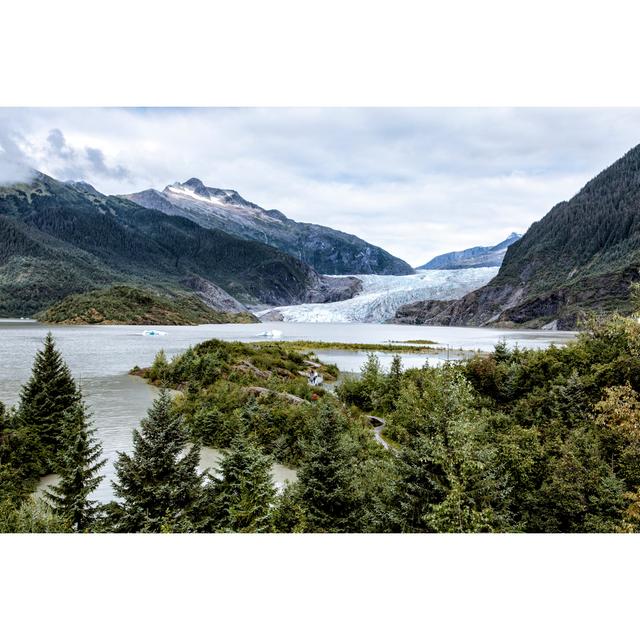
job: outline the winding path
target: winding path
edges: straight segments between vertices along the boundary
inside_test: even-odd
[[[381,434],[382,431],[386,425],[386,420],[377,416],[369,415],[366,416],[370,423],[373,427],[373,434],[376,441],[382,446],[389,451],[390,446],[383,438]]]

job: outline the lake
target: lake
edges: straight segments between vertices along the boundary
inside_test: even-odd
[[[510,345],[532,348],[545,348],[551,344],[564,344],[575,337],[573,332],[534,331],[371,324],[269,322],[247,325],[238,324],[154,327],[166,335],[143,336],[143,326],[50,326],[27,320],[0,320],[0,400],[8,406],[17,403],[20,388],[29,377],[34,356],[47,332],[51,330],[58,346],[83,392],[91,410],[98,436],[102,441],[107,464],[103,471],[106,477],[94,495],[103,502],[112,498],[111,481],[114,476],[113,464],[117,451],[131,452],[131,433],[145,414],[158,390],[138,378],[127,374],[134,365],[149,366],[158,350],[164,349],[168,356],[172,356],[199,342],[213,338],[245,341],[272,340],[258,334],[272,330],[282,331],[281,340],[304,340],[379,344],[429,339],[441,344],[445,351],[439,354],[402,354],[404,367],[421,366],[426,362],[436,364],[447,358],[446,349],[491,350],[496,343],[503,339]],[[366,358],[366,352],[316,351],[323,361],[336,364],[342,371],[358,371]],[[295,478],[295,472],[281,465],[274,465],[273,476],[277,484]],[[214,465],[220,454],[215,449],[204,449],[201,466],[208,467]],[[382,364],[388,366],[392,357],[391,353],[378,353]]]

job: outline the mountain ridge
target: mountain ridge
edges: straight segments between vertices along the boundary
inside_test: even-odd
[[[458,269],[484,267],[499,267],[502,263],[508,247],[522,237],[522,234],[512,232],[506,239],[495,245],[491,246],[477,246],[462,250],[440,254],[416,269],[423,270]]]
[[[220,229],[237,236],[271,245],[310,265],[320,273],[331,275],[342,275],[375,273],[385,275],[408,275],[415,272],[410,265],[381,248],[371,244],[354,235],[313,223],[296,222],[275,209],[265,209],[245,199],[235,190],[209,187],[196,177],[182,183],[178,182],[166,186],[162,191],[151,189],[121,196],[142,206],[159,210],[166,214],[185,217],[207,228]]]
[[[37,172],[30,182],[0,188],[0,315],[28,315],[36,313],[69,295],[117,284],[125,284],[155,289],[159,293],[194,292],[212,308],[226,311],[231,298],[238,304],[286,304],[353,295],[354,282],[349,279],[332,279],[331,283],[306,264],[275,248],[255,241],[244,240],[216,229],[206,229],[183,217],[171,216],[142,207],[126,199],[102,194],[86,183],[64,183]],[[230,297],[226,301],[220,290]]]

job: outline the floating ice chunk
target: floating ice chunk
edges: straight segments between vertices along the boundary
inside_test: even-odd
[[[162,331],[154,330],[144,330],[142,333],[143,336],[162,336],[166,335],[166,332]]]
[[[268,330],[270,331],[265,331],[257,335],[261,337],[266,337],[279,338],[281,337],[283,332],[280,330]]]

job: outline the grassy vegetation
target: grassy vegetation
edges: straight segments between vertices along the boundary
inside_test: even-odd
[[[403,353],[416,353],[437,352],[444,350],[440,347],[420,346],[422,343],[416,345],[410,344],[384,343],[380,344],[370,343],[348,343],[324,341],[315,341],[296,340],[280,342],[291,349],[311,351],[318,350],[335,350],[365,352],[369,352],[374,351],[378,352]],[[256,345],[263,344],[259,342],[252,342],[248,344]]]
[[[38,314],[37,318],[43,322],[67,324],[193,325],[198,324],[238,322],[244,323],[256,321],[255,317],[248,313],[238,314],[215,311],[207,306],[195,295],[177,294],[172,298],[145,290],[123,285],[117,285],[112,287],[69,296],[60,302]]]
[[[339,371],[334,365],[325,365],[309,352],[303,352],[283,342],[250,343],[209,340],[187,350],[169,361],[161,351],[150,368],[144,369],[135,368],[131,373],[143,377],[154,384],[181,390],[182,394],[174,398],[176,409],[183,417],[192,437],[210,446],[227,449],[243,424],[247,425],[265,451],[283,464],[297,465],[301,460],[305,439],[309,438],[319,405],[327,403],[339,408],[339,401],[324,389],[310,386],[306,374],[312,365],[328,381],[335,381]],[[368,422],[357,417],[353,427],[369,446],[371,438]]]

